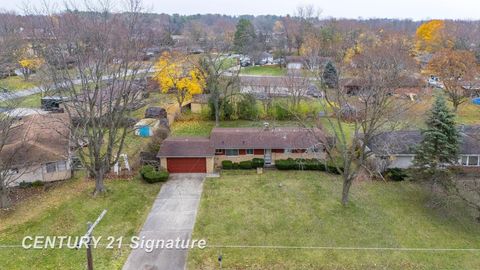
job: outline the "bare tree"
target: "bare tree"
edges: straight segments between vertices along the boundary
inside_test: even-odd
[[[366,162],[368,156],[367,145],[374,136],[383,130],[392,128],[402,112],[406,109],[402,101],[393,97],[393,92],[400,87],[411,71],[412,65],[407,50],[396,43],[385,43],[365,50],[362,54],[355,58],[353,64],[347,72],[358,78],[359,89],[354,97],[341,83],[339,89],[325,90],[325,98],[323,102],[326,114],[333,116],[326,118],[335,142],[332,147],[327,147],[327,156],[334,161],[340,158],[341,162],[336,162],[337,169],[343,177],[342,204],[346,205],[349,200],[350,189],[354,180],[365,172],[369,172]],[[352,105],[356,107],[355,116],[350,119],[351,123],[347,127],[341,114],[342,108]],[[321,83],[321,72],[316,73],[317,81]]]
[[[124,13],[113,13],[108,1],[103,1],[93,5],[87,4],[83,7],[67,7],[67,12],[55,13],[48,9],[46,13],[50,16],[42,16],[44,30],[38,40],[42,41],[41,52],[46,60],[47,73],[60,94],[66,98],[65,109],[72,123],[71,132],[78,156],[91,177],[95,179],[94,195],[105,192],[104,176],[118,160],[123,150],[128,127],[125,123],[130,108],[134,107],[141,95],[140,84],[150,67],[141,62],[143,52],[149,42],[148,35],[144,35],[146,27],[142,22],[140,0],[130,0]],[[87,12],[70,11],[72,10],[86,10]],[[72,54],[66,48],[72,48]]]
[[[222,104],[221,99],[226,97],[228,92],[237,84],[240,70],[236,68],[236,59],[227,57],[227,53],[233,49],[232,37],[235,30],[230,24],[217,24],[211,31],[203,30],[204,32],[196,35],[203,36],[203,40],[197,40],[197,44],[199,44],[204,52],[195,64],[200,70],[206,84],[206,90],[210,95],[210,101],[213,105],[215,120],[215,126],[219,126],[221,108]]]
[[[20,33],[21,25],[17,15],[10,13],[2,13],[0,16],[0,77],[6,77],[10,76],[18,65],[18,59],[19,53],[24,46],[25,45]]]
[[[300,102],[306,95],[310,86],[311,82],[309,76],[305,74],[305,71],[301,70],[291,70],[283,79],[283,83],[287,90],[291,103],[293,110],[297,109],[300,104]]]
[[[16,119],[5,113],[0,113],[0,186],[0,209],[6,208],[10,207],[9,192],[11,185],[22,175],[18,172],[16,172],[17,161],[17,153],[19,153],[20,149],[24,144],[20,141],[17,145],[17,151],[9,145],[14,134],[15,125]],[[6,109],[11,109],[16,106],[10,101],[4,101],[4,104],[8,104]]]

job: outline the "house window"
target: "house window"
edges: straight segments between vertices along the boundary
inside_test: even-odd
[[[57,162],[57,170],[60,171],[65,171],[66,169],[66,162],[64,161],[61,161]]]
[[[467,166],[468,162],[468,156],[462,156],[461,163],[463,166]]]
[[[469,156],[468,159],[468,166],[478,166],[478,162],[479,158],[478,156]]]
[[[44,166],[46,166],[46,172],[49,173],[53,173],[57,171],[56,163],[54,162],[50,163],[48,163]]]
[[[466,155],[461,157],[461,164],[464,166],[479,166],[480,156],[476,155],[469,155],[471,156]]]
[[[219,155],[223,154],[223,149],[216,149],[215,152],[215,154]]]
[[[254,149],[246,149],[246,154],[249,155],[253,155],[254,153]]]
[[[286,154],[291,154],[292,153],[292,149],[285,149],[284,152]]]
[[[226,155],[229,156],[238,156],[239,154],[239,150],[237,149],[226,149]]]

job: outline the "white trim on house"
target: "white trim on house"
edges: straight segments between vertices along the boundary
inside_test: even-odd
[[[470,167],[476,167],[480,166],[480,154],[476,155],[460,155],[460,157],[459,162],[461,166]],[[475,157],[476,158],[476,164],[471,164],[470,165],[471,161],[470,159],[473,157]],[[475,162],[471,162],[473,163],[475,163]],[[465,161],[464,159],[465,157]]]

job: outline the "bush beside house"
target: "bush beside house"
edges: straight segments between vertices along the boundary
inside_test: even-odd
[[[340,174],[336,166],[330,164],[326,164],[316,159],[286,159],[280,160],[275,161],[275,167],[279,170],[313,170],[324,171],[329,172],[335,174]],[[338,169],[343,170],[341,167]]]
[[[165,182],[168,178],[169,177],[169,173],[167,171],[163,170],[156,170],[156,168],[150,165],[146,165],[141,168],[140,173],[140,174],[145,181],[149,183]]]
[[[233,162],[229,160],[226,160],[222,161],[222,168],[225,170],[240,169],[244,170],[255,169],[259,167],[263,167],[264,165],[264,159],[258,158],[253,158],[255,159],[244,161],[242,161],[238,163]]]

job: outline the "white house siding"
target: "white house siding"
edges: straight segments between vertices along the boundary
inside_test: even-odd
[[[45,164],[31,166],[18,169],[18,173],[14,174],[11,179],[14,181],[8,185],[12,186],[16,186],[23,182],[33,182],[38,181],[47,182],[63,180],[68,179],[72,177],[70,164],[66,159],[65,161],[66,165],[64,169],[53,172],[47,173]]]
[[[389,168],[401,168],[403,169],[408,168],[413,165],[413,161],[414,155],[404,155],[400,156],[397,156],[391,157],[390,163],[388,167]]]

